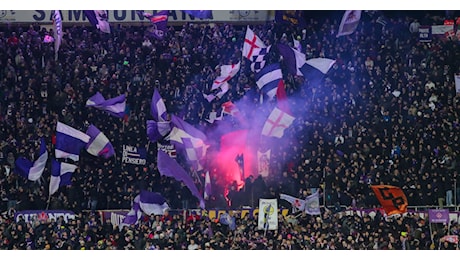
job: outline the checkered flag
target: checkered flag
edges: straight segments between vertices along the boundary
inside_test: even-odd
[[[271,47],[271,45],[265,48],[261,48],[260,52],[258,54],[251,57],[251,66],[250,64],[251,70],[255,73],[257,73],[265,66],[266,62],[266,56],[269,52]]]

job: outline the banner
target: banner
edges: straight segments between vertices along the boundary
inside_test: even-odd
[[[146,164],[146,158],[147,153],[146,152],[146,148],[142,147],[138,147],[127,145],[123,145],[123,147],[122,162],[127,164],[144,165]]]
[[[278,228],[278,214],[277,199],[259,199],[259,204],[258,225],[258,229],[261,230],[277,230]]]
[[[457,95],[459,92],[460,94],[460,75],[454,75],[455,83],[455,87]]]
[[[177,155],[176,152],[175,146],[172,144],[162,144],[158,142],[157,143],[157,149],[162,151],[169,155],[172,158],[176,158]]]
[[[431,26],[431,33],[434,35],[445,35],[445,33],[449,31],[454,30],[454,26],[452,25],[435,25]]]
[[[71,219],[75,219],[75,213],[71,211],[67,210],[24,210],[26,211],[21,211],[15,212],[14,217],[15,221],[17,222],[19,221],[19,217],[22,216],[25,222],[28,223],[32,223],[36,220],[40,220],[39,221],[43,220],[47,223],[48,219],[52,219],[57,220],[61,215],[66,223]]]
[[[384,209],[386,214],[390,216],[394,214],[399,214],[407,212],[407,208],[408,204],[407,199],[403,191],[399,187],[388,185],[373,185],[372,188],[374,192],[380,203]]]
[[[431,42],[432,40],[431,26],[420,26],[419,29],[419,42]]]
[[[212,10],[213,17],[209,19],[203,19],[197,18],[180,10],[170,10],[168,16],[168,24],[179,22],[198,22],[202,21],[207,23],[218,22],[262,22],[274,20],[274,11],[260,10]],[[52,20],[52,10],[2,10],[0,13],[0,23],[47,23],[51,24]],[[148,19],[137,13],[136,10],[107,10],[108,23],[126,23],[140,22],[151,23]],[[89,23],[88,19],[84,14],[84,10],[60,10],[63,23]],[[143,10],[147,12],[155,14],[159,11]]]
[[[269,174],[269,167],[271,150],[266,150],[268,151],[264,152],[257,151],[258,169],[258,174],[264,176],[262,177],[267,177]]]
[[[443,223],[448,224],[449,222],[449,210],[447,209],[429,209],[428,212],[429,218],[429,222],[432,223]]]

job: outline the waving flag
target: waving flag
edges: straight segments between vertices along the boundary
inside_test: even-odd
[[[148,19],[149,19],[152,24],[152,26],[149,30],[152,36],[160,40],[164,39],[164,37],[167,32],[167,28],[168,16],[169,11],[167,10],[162,10],[155,14],[151,14],[143,11],[137,11],[137,13]]]
[[[200,201],[200,206],[203,210],[205,208],[205,204],[204,200],[194,182],[192,178],[177,162],[177,161],[172,158],[164,152],[158,149],[158,153],[157,160],[158,160],[157,165],[159,171],[161,175],[171,177],[175,179],[184,183],[194,196]]]
[[[307,214],[314,215],[321,215],[319,200],[319,190],[313,194],[305,198],[305,207],[304,209]]]
[[[225,82],[219,86],[218,89],[221,90],[214,94],[210,94],[208,95],[203,93],[203,96],[208,102],[212,102],[217,96],[220,100],[223,96],[223,95],[227,93],[229,89],[229,86],[227,82]]]
[[[80,131],[60,122],[57,123],[56,133],[55,156],[57,158],[69,158],[75,161],[79,161],[79,156],[81,149],[85,148],[86,144],[90,141],[90,136]]]
[[[276,95],[277,88],[279,81],[283,78],[281,69],[279,63],[274,63],[266,66],[255,76],[257,87],[271,99]]]
[[[264,67],[266,62],[265,59],[265,55],[270,52],[270,47],[267,47],[263,42],[248,26],[247,28],[242,51],[244,57],[245,57],[251,61],[251,70],[256,73],[260,71]]]
[[[76,170],[77,166],[72,164],[61,162],[55,161],[57,160],[52,159],[51,174],[49,189],[49,194],[50,196],[56,192],[59,188],[59,187],[67,185],[71,185],[71,180],[73,172]]]
[[[295,208],[299,210],[304,211],[305,207],[305,200],[298,198],[296,198],[296,197],[281,193],[280,195],[280,199],[286,200],[288,202]]]
[[[335,37],[338,37],[352,34],[356,29],[359,23],[361,16],[361,11],[359,10],[346,10],[340,24],[337,36]]]
[[[164,101],[158,91],[155,87],[151,102],[151,114],[154,120],[158,122],[163,122],[167,121],[167,112],[166,107]]]
[[[147,135],[148,137],[150,142],[157,142],[165,138],[171,130],[171,123],[170,121],[162,122],[157,122],[153,120],[147,120]]]
[[[212,193],[211,181],[209,171],[207,171],[205,177],[205,186],[204,195],[204,199],[209,199],[209,198]]]
[[[395,186],[387,185],[372,185],[371,187],[380,203],[388,216],[395,214],[401,214],[407,212],[408,201],[404,193],[401,188]]]
[[[284,134],[285,129],[286,129],[292,124],[295,119],[294,117],[278,108],[279,107],[275,107],[270,114],[262,129],[262,135],[270,137],[274,137],[281,138]]]
[[[38,159],[33,163],[29,160],[23,157],[19,157],[15,162],[15,167],[14,172],[25,178],[29,180],[34,181],[38,180],[42,175],[45,168],[48,157],[48,153],[46,149],[46,146],[44,138],[42,136],[41,141],[39,155]]]
[[[91,97],[87,100],[86,105],[88,107],[94,107],[101,110],[105,111],[112,115],[116,117],[122,118],[125,116],[126,102],[126,98],[125,94],[106,100],[105,99],[100,92],[97,92],[96,94]]]
[[[139,194],[134,198],[131,209],[125,217],[119,227],[120,231],[123,227],[124,226],[128,226],[137,224],[143,213],[140,207],[140,196]]]
[[[213,19],[212,10],[184,10],[182,11],[194,17],[202,19]]]
[[[108,15],[106,10],[85,10],[84,12],[90,23],[94,26],[101,31],[105,33],[111,33],[110,25],[108,21]]]
[[[223,84],[228,81],[237,74],[240,68],[240,62],[236,63],[238,64],[224,65],[223,64],[220,68],[220,76],[215,79],[212,86],[211,90],[214,90],[218,88]]]
[[[53,13],[53,22],[54,40],[55,60],[59,59],[58,58],[58,51],[60,47],[62,39],[62,20],[61,15],[59,10],[55,10]]]
[[[220,215],[219,222],[223,224],[223,225],[227,225],[230,229],[231,230],[235,230],[236,228],[236,224],[235,217],[229,215],[231,214],[228,213],[223,213]]]
[[[87,152],[95,156],[101,156],[107,159],[115,155],[115,152],[113,147],[108,138],[97,128],[93,125],[91,124],[88,128],[86,132],[87,135],[90,136],[90,139],[86,146],[86,148]]]
[[[143,212],[148,215],[163,215],[165,210],[169,210],[169,206],[167,203],[165,198],[159,193],[146,191],[147,190],[143,190],[140,192],[139,205],[140,207]]]

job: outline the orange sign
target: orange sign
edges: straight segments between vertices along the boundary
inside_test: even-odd
[[[387,185],[373,185],[372,188],[375,194],[385,211],[388,216],[395,214],[399,214],[407,212],[407,208],[408,204],[407,199],[404,193],[401,188],[395,186]]]

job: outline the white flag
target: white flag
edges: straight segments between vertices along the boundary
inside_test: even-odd
[[[341,23],[339,27],[338,33],[336,37],[338,37],[352,34],[356,29],[359,23],[361,16],[361,11],[359,10],[347,10],[344,15],[341,21]]]
[[[280,199],[282,199],[288,201],[292,206],[293,207],[297,208],[298,210],[302,210],[303,212],[305,205],[305,200],[301,199],[285,194],[280,193]]]
[[[59,10],[55,10],[53,14],[53,22],[54,40],[55,60],[59,59],[58,58],[58,51],[60,47],[62,39],[62,19]]]
[[[281,110],[277,107],[275,107],[269,116],[263,127],[262,131],[262,135],[275,137],[280,138],[284,135],[284,130],[288,128],[293,122],[295,118],[287,113]]]
[[[264,177],[267,177],[269,174],[269,170],[270,156],[271,150],[268,150],[264,152],[257,151],[258,173]]]
[[[314,215],[321,215],[321,213],[319,203],[319,191],[318,191],[313,194],[309,196],[305,199],[305,211],[307,214]]]

